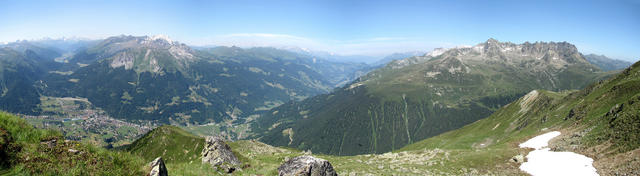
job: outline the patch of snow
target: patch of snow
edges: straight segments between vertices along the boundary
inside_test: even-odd
[[[443,48],[437,48],[432,51],[428,53],[427,52],[427,56],[436,57],[443,54],[443,53],[447,51],[447,49]]]
[[[168,43],[172,43],[173,41],[166,35],[155,35],[149,38],[153,41],[156,40],[164,40],[168,42]]]
[[[506,48],[502,48],[502,52],[505,52],[513,50],[513,48],[511,47],[504,47]]]
[[[438,71],[434,72],[426,72],[426,77],[434,78],[435,76],[441,73],[442,72],[436,72]]]
[[[553,132],[546,133],[535,137],[519,145],[520,148],[533,148],[537,150],[547,146],[548,145],[548,141],[560,135],[561,133],[557,131],[553,131]]]
[[[598,174],[593,166],[593,159],[587,157],[582,155],[571,152],[554,152],[547,148],[548,141],[560,135],[559,131],[553,131],[533,138],[519,145],[522,148],[528,147],[536,149],[527,155],[527,161],[520,166],[520,169],[534,176],[570,175],[593,176],[598,176]]]
[[[455,74],[456,72],[460,72],[462,71],[462,67],[450,67],[448,70],[448,72],[452,73],[450,74]]]

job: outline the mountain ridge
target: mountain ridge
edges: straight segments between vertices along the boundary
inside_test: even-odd
[[[616,59],[612,59],[604,55],[589,54],[584,57],[591,63],[599,67],[603,70],[607,71],[620,70],[624,69],[632,65],[632,63],[630,62]]]
[[[318,96],[300,102],[288,103],[263,114],[252,128],[257,133],[255,137],[266,143],[273,145],[294,147],[305,150],[309,149],[322,153],[344,155],[385,152],[440,133],[458,128],[487,116],[504,105],[534,89],[562,90],[582,88],[591,82],[605,78],[611,73],[604,73],[586,61],[573,45],[565,42],[543,42],[516,44],[498,42],[494,39],[490,39],[473,47],[463,47],[435,51],[443,54],[430,53],[392,62],[331,93]],[[342,124],[337,127],[328,127],[331,123]]]
[[[89,112],[105,111],[105,115],[121,120],[145,125],[164,124],[186,125],[214,123],[230,129],[251,120],[258,113],[290,101],[298,101],[307,97],[328,92],[336,86],[342,85],[367,71],[369,67],[364,64],[334,62],[273,48],[251,48],[223,47],[194,49],[180,42],[171,40],[165,36],[140,36],[120,35],[98,41],[86,42],[70,41],[61,48],[49,47],[63,41],[24,41],[3,45],[0,61],[10,61],[14,64],[3,64],[1,69],[6,71],[0,82],[1,93],[11,95],[0,98],[1,110],[44,118],[43,115],[52,115],[59,119],[71,117],[57,117],[67,112],[55,113],[65,108],[51,101],[63,97],[70,97],[87,100],[91,106],[78,106]],[[15,65],[26,65],[28,69],[15,70]],[[43,114],[41,107],[47,107],[47,114]],[[235,132],[229,131],[231,137],[235,136]],[[24,102],[19,106],[12,102]],[[15,50],[10,47],[28,49]],[[20,76],[9,76],[10,73]],[[38,47],[43,49],[29,49]]]

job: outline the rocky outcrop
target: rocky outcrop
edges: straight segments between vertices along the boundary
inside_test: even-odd
[[[151,168],[151,170],[148,176],[168,176],[168,172],[163,160],[162,159],[161,157],[158,157],[149,164]]]
[[[510,161],[516,163],[523,163],[524,161],[524,156],[522,154],[518,154],[518,155],[512,157]]]
[[[307,155],[302,155],[304,156],[299,156],[289,160],[284,163],[278,168],[278,172],[280,176],[306,175],[315,176],[337,176],[337,174],[330,163],[326,160]]]
[[[222,137],[216,137],[210,136],[206,138],[206,142],[204,148],[202,152],[202,163],[208,163],[217,168],[218,167],[222,168],[226,173],[231,173],[239,168],[238,166],[242,164],[238,159],[233,153],[230,147],[224,141]]]
[[[53,139],[49,140],[45,140],[40,142],[41,145],[45,145],[49,148],[52,148],[56,147],[57,143],[57,139]]]

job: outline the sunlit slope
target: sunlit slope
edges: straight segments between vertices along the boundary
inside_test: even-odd
[[[625,173],[638,169],[638,162],[632,158],[640,156],[640,63],[636,63],[611,79],[593,84],[580,91],[563,92],[559,93],[539,90],[533,91],[518,100],[502,108],[487,118],[483,119],[457,130],[451,131],[407,146],[397,151],[411,151],[438,148],[449,150],[475,151],[494,150],[496,154],[505,153],[515,155],[520,150],[517,145],[534,136],[550,130],[557,130],[563,133],[558,139],[552,141],[551,147],[555,150],[566,151],[573,151],[595,159],[594,165],[600,174]],[[470,163],[461,161],[470,167],[479,167],[486,164],[479,163]],[[508,159],[509,155],[504,155],[503,161]],[[492,153],[486,153],[487,157]],[[469,157],[474,154],[468,153]]]
[[[527,43],[521,44],[501,43],[491,39],[486,42],[467,48],[455,48],[447,50],[436,50],[424,56],[395,61],[362,77],[350,84],[325,95],[321,95],[299,102],[287,103],[264,114],[252,128],[261,141],[278,146],[286,146],[323,153],[345,155],[387,152],[438,134],[458,128],[486,117],[504,105],[535,89],[554,90],[580,89],[591,83],[610,75],[600,70],[586,61],[573,45],[566,43]]]
[[[0,155],[2,159],[0,162],[0,175],[88,175],[92,174],[99,175],[143,175],[146,162],[128,153],[124,152],[111,151],[95,147],[89,144],[65,140],[59,132],[45,130],[35,129],[21,118],[0,111]]]

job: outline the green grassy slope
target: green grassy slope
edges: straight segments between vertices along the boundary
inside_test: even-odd
[[[448,156],[457,152],[430,149],[424,150],[396,153],[389,153],[378,155],[338,156],[317,154],[313,156],[329,160],[340,175],[356,174],[397,175],[413,174],[418,175],[477,173],[478,171],[473,169],[467,170],[452,171],[448,165]],[[216,170],[207,164],[202,164],[200,157],[191,157],[192,155],[181,150],[185,148],[197,148],[201,150],[204,143],[200,137],[196,137],[177,127],[169,126],[162,126],[150,132],[136,142],[134,142],[128,150],[146,160],[152,159],[156,157],[155,153],[169,159],[165,162],[168,169],[169,175],[227,175],[220,170]],[[243,164],[241,169],[234,172],[235,175],[277,175],[277,168],[288,159],[306,154],[299,150],[289,148],[275,147],[253,140],[242,140],[238,141],[227,142]]]
[[[43,72],[42,68],[38,65],[46,63],[38,63],[38,56],[27,55],[6,47],[3,48],[0,48],[0,110],[8,111],[12,113],[31,114],[36,114],[38,111],[37,105],[40,103],[38,90],[33,84]]]
[[[88,144],[71,141],[65,141],[61,134],[55,131],[43,130],[35,129],[23,120],[15,116],[0,111],[0,156],[2,156],[0,163],[0,175],[140,175],[144,174],[144,165],[147,163],[128,153],[124,152],[109,151],[104,149],[98,148]],[[57,140],[57,145],[50,147],[45,144],[41,144],[41,141],[49,141],[54,139]],[[78,150],[77,154],[69,151],[71,149]]]
[[[182,44],[157,41],[151,42],[145,37],[120,36],[106,39],[92,47],[75,53],[64,69],[55,71],[69,74],[46,74],[41,94],[56,97],[84,97],[97,107],[106,111],[109,116],[130,121],[151,121],[163,124],[177,124],[181,125],[194,124],[220,123],[226,120],[238,120],[234,123],[243,123],[245,118],[292,100],[299,100],[328,91],[335,86],[351,80],[359,71],[366,70],[367,66],[347,63],[334,63],[304,55],[272,48],[260,48],[244,49],[236,47],[220,47],[197,50],[193,50]],[[176,48],[180,49],[182,54],[173,53]],[[129,64],[126,66],[119,66],[113,63]]]
[[[605,175],[614,172],[627,172],[640,164],[632,159],[639,156],[638,130],[640,102],[640,62],[613,78],[593,84],[582,90],[557,92],[536,90],[501,108],[489,117],[455,130],[427,139],[419,141],[398,150],[381,154],[372,154],[349,156],[341,156],[318,154],[313,156],[329,160],[340,175],[363,175],[369,174],[382,175],[527,175],[518,169],[520,164],[508,161],[512,156],[529,153],[530,149],[521,149],[517,145],[535,136],[553,130],[559,130],[564,134],[551,142],[552,149],[556,150],[577,152],[594,158],[596,167],[600,173]],[[198,158],[181,149],[187,148],[200,150],[204,140],[176,127],[163,126],[149,133],[131,146],[132,152],[140,155],[146,160],[156,157],[153,153],[163,153],[163,158],[174,158],[166,162],[170,175],[224,175],[205,164]],[[298,150],[272,146],[252,140],[242,140],[228,143],[243,163],[243,167],[234,174],[241,175],[273,175],[277,173],[277,167],[289,158],[305,154]],[[620,161],[611,161],[612,157]]]
[[[204,146],[204,138],[196,136],[183,130],[178,127],[172,126],[161,126],[149,132],[128,146],[127,150],[134,154],[141,156],[146,160],[150,161],[161,156],[166,163],[181,162],[186,162],[198,159]]]
[[[152,160],[159,156],[164,159],[170,175],[223,175],[222,170],[216,170],[208,164],[203,164],[201,160],[201,153],[205,143],[204,138],[196,136],[178,127],[172,126],[161,126],[151,131],[130,145],[126,150],[141,157],[145,160]],[[234,153],[240,160],[244,164],[243,169],[234,173],[243,175],[252,174],[260,174],[277,175],[277,168],[286,157],[293,158],[300,152],[293,150],[273,147],[265,144],[253,141],[237,141],[235,142],[227,142],[231,147]]]
[[[640,145],[636,140],[632,140],[633,136],[639,133],[638,128],[632,127],[638,117],[636,103],[640,97],[640,64],[636,63],[632,66],[610,80],[599,82],[579,91],[561,93],[546,91],[540,91],[535,99],[527,102],[525,97],[506,106],[487,118],[466,126],[458,130],[453,131],[410,145],[400,150],[408,150],[433,147],[463,149],[472,148],[472,143],[491,137],[501,141],[492,145],[508,144],[510,142],[518,142],[526,137],[538,134],[542,128],[556,129],[571,128],[583,128],[588,127],[592,128],[584,140],[594,144],[605,141],[608,137],[614,137],[611,142],[619,146],[629,146],[621,148],[622,152]],[[620,105],[624,108],[618,113],[618,118],[613,118],[611,113],[607,114],[610,110],[615,109],[616,105]],[[623,134],[630,135],[626,138]]]
[[[555,92],[540,90],[536,90],[501,108],[490,116],[457,130],[448,132],[428,139],[419,141],[393,152],[351,156],[313,155],[330,161],[340,175],[361,174],[394,175],[476,175],[484,174],[503,175],[523,175],[517,164],[508,161],[513,155],[524,154],[529,150],[518,148],[518,144],[536,135],[553,130],[559,130],[564,134],[552,141],[551,146],[556,150],[568,150],[583,154],[593,158],[595,166],[602,175],[618,172],[630,173],[640,165],[639,161],[633,159],[640,156],[639,148],[640,120],[640,63],[636,63],[613,78],[591,85],[580,91]],[[144,175],[146,163],[156,157],[161,156],[165,159],[170,175],[224,175],[208,165],[201,163],[200,154],[204,140],[177,127],[169,126],[162,126],[150,132],[135,142],[125,151],[110,151],[71,141],[65,142],[58,132],[34,129],[23,120],[5,113],[0,113],[0,156],[8,159],[0,161],[0,174],[19,175]],[[305,154],[299,150],[269,146],[260,142],[248,140],[228,142],[234,152],[243,163],[243,168],[235,173],[239,175],[273,175],[277,173],[277,167],[289,158]],[[58,138],[59,143],[51,149],[40,142]],[[78,154],[69,153],[69,149],[80,150]]]
[[[415,150],[425,148],[465,149],[473,149],[479,144],[483,143],[487,146],[514,147],[504,145],[515,140],[522,140],[529,136],[539,133],[539,129],[552,126],[563,120],[558,114],[553,114],[549,117],[549,111],[548,107],[553,103],[557,103],[563,100],[562,98],[568,94],[568,92],[559,93],[547,91],[536,90],[537,93],[526,94],[531,95],[537,94],[532,100],[528,101],[532,107],[528,109],[521,108],[521,102],[525,102],[525,99],[520,99],[506,106],[485,119],[480,120],[457,130],[452,131],[406,146],[398,151]],[[536,117],[544,117],[547,116],[547,120],[543,124],[541,119],[536,119]]]
[[[588,63],[577,51],[561,56],[567,63],[560,66],[552,59],[536,59],[529,55],[504,54],[499,57],[491,57],[484,54],[460,54],[456,52],[469,52],[464,49],[452,49],[439,56],[433,57],[429,56],[410,58],[392,63],[383,68],[375,70],[346,86],[335,90],[331,93],[310,98],[300,102],[291,102],[273,109],[259,117],[251,129],[261,141],[277,146],[285,146],[322,153],[340,155],[349,155],[388,152],[427,138],[455,129],[489,116],[501,107],[534,89],[557,90],[580,89],[595,81],[605,78],[611,74],[599,71],[596,67]],[[560,45],[576,48],[565,43]]]
[[[581,91],[556,93],[547,91],[538,91],[537,96],[532,93],[506,106],[487,118],[453,131],[406,146],[398,151],[412,151],[433,148],[439,148],[449,150],[472,151],[485,151],[496,150],[497,152],[480,154],[480,158],[498,155],[504,155],[499,159],[506,160],[513,155],[524,152],[516,146],[534,136],[553,130],[559,130],[564,134],[551,144],[555,149],[573,151],[594,158],[596,167],[600,173],[609,174],[635,168],[631,165],[640,164],[632,158],[639,156],[640,136],[640,62],[632,66],[613,78],[591,85]],[[490,167],[493,165],[480,162],[470,162],[466,159],[460,163],[466,167]],[[477,154],[468,153],[460,155],[463,159]],[[616,157],[617,162],[610,162]]]

